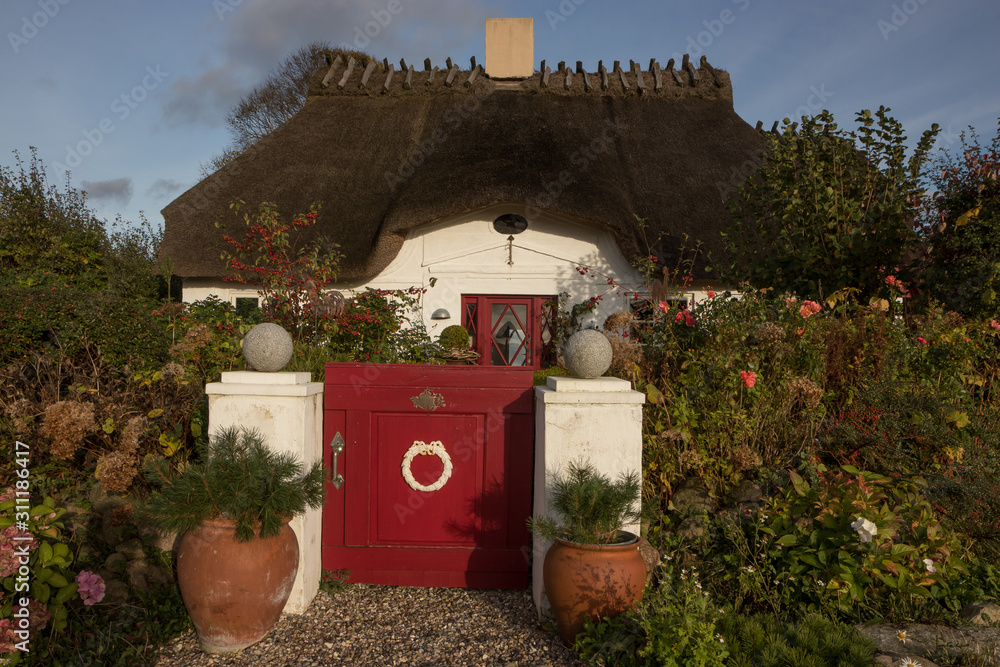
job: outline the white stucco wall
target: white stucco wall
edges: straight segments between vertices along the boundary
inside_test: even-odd
[[[524,232],[515,235],[512,248],[508,246],[508,235],[493,230],[493,221],[501,215],[511,213],[525,215],[524,206],[498,205],[423,225],[411,231],[397,256],[382,273],[367,283],[342,284],[337,286],[345,295],[371,287],[386,289],[405,289],[416,286],[429,286],[432,278],[437,280],[423,297],[423,321],[432,337],[451,324],[461,324],[461,298],[463,294],[546,295],[571,294],[570,305],[595,297],[603,297],[598,310],[587,319],[600,324],[611,313],[627,308],[629,299],[599,275],[582,275],[575,270],[582,265],[615,279],[617,284],[633,290],[644,290],[642,278],[623,256],[610,234],[586,222],[545,214],[535,215]],[[256,291],[247,286],[209,279],[187,279],[184,284],[184,300],[190,302],[214,295],[233,304],[238,297],[256,297]],[[705,298],[706,285],[697,284],[683,293],[689,299]],[[430,320],[431,314],[440,307],[452,314],[449,320]]]

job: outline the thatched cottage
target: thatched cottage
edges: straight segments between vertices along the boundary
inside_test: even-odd
[[[314,73],[303,110],[257,145],[177,198],[163,210],[166,225],[162,251],[182,278],[187,302],[214,294],[226,300],[257,297],[254,289],[223,281],[222,242],[216,221],[236,228],[231,201],[273,202],[283,214],[304,213],[314,201],[323,204],[314,233],[332,237],[345,255],[340,274],[344,291],[370,286],[391,289],[434,284],[424,297],[424,321],[431,333],[456,322],[474,330],[480,338],[506,336],[506,341],[542,340],[541,303],[565,291],[574,303],[603,296],[598,316],[629,307],[629,299],[610,287],[605,275],[628,287],[641,288],[641,280],[630,261],[648,254],[669,265],[682,245],[700,241],[704,250],[721,250],[720,231],[729,223],[723,200],[748,173],[764,145],[762,134],[735,114],[730,76],[706,63],[680,62],[591,66],[542,63],[534,69],[530,18],[487,21],[486,64],[463,69],[449,60],[445,67],[334,60],[328,69]],[[538,360],[519,344],[498,363],[534,365]],[[580,265],[594,270],[582,276]],[[484,354],[483,363],[499,362]]]

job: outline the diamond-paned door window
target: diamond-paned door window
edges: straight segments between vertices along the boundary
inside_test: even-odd
[[[476,320],[477,306],[478,304],[474,301],[465,302],[465,323],[464,325],[469,334],[472,341],[475,341],[477,337],[477,324]]]
[[[481,355],[476,364],[486,366],[531,368],[538,369],[554,357],[552,341],[553,322],[551,306],[556,300],[554,296],[540,295],[467,295],[462,295],[463,323],[472,340],[472,348]]]
[[[500,303],[491,305],[491,365],[498,366],[530,366],[529,351],[530,351],[529,336],[525,333],[528,320],[528,307],[524,304],[504,304]]]

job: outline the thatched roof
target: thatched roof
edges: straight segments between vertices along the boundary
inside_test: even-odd
[[[646,72],[633,62],[631,68],[584,72],[583,67],[548,69],[520,82],[493,81],[477,66],[465,71],[448,63],[446,70],[398,71],[386,64],[334,62],[329,71],[315,72],[303,110],[242,155],[177,198],[162,211],[167,225],[160,256],[173,258],[175,273],[187,277],[222,276],[221,241],[216,220],[236,230],[237,222],[228,204],[239,198],[251,204],[269,201],[285,215],[306,212],[313,201],[323,203],[315,231],[339,243],[345,255],[340,277],[361,280],[376,276],[396,256],[409,229],[452,215],[496,204],[508,203],[589,221],[610,231],[627,257],[645,253],[661,234],[666,242],[650,250],[665,256],[685,233],[711,250],[721,250],[719,231],[729,223],[722,199],[748,174],[764,146],[763,136],[734,113],[730,77],[703,60],[697,69],[686,58],[679,69],[652,61]],[[648,219],[645,233],[638,229],[635,216]]]

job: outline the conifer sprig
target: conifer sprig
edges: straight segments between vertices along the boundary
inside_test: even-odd
[[[322,462],[316,461],[307,472],[294,454],[275,452],[267,446],[264,436],[259,430],[231,427],[211,438],[209,444],[199,448],[200,460],[179,471],[165,458],[153,460],[146,467],[147,477],[152,484],[160,487],[140,508],[140,514],[154,526],[164,532],[193,530],[206,519],[225,518],[236,521],[236,541],[245,543],[257,536],[264,538],[275,536],[280,532],[283,520],[302,513],[308,508],[322,507],[325,489]]]

